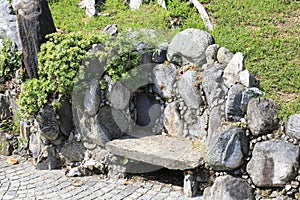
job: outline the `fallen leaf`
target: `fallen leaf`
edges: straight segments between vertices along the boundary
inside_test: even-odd
[[[73,184],[75,187],[79,187],[83,185],[85,183],[79,180],[75,180],[73,183]]]
[[[13,165],[18,163],[18,160],[12,157],[8,157],[7,159],[7,163]]]

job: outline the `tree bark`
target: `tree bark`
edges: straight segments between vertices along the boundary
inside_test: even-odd
[[[38,60],[37,55],[40,50],[40,45],[46,40],[45,36],[56,31],[55,27],[48,4],[46,0],[22,0],[16,5],[17,15],[17,19],[19,27],[19,32],[23,48],[24,64],[29,78],[38,78]]]

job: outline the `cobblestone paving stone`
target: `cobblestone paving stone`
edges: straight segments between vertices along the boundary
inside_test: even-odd
[[[161,200],[166,199],[170,200],[174,199],[191,200],[203,199],[200,197],[188,198],[183,196],[182,187],[162,183],[155,181],[134,180],[116,179],[109,179],[96,175],[84,177],[80,177],[72,178],[66,177],[63,170],[54,170],[50,171],[46,170],[40,171],[35,169],[31,161],[20,159],[18,164],[12,165],[7,163],[7,156],[0,156],[0,199],[6,200],[9,199],[24,199],[28,200],[49,199],[58,199],[62,200],[67,199],[73,200],[82,199],[87,200],[91,199],[108,200],[112,199],[113,200]]]

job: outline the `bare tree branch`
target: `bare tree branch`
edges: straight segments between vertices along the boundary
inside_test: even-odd
[[[203,20],[205,25],[208,30],[213,31],[213,26],[206,11],[202,5],[200,4],[198,0],[190,0],[190,2],[192,2],[197,9],[201,16],[202,20]]]

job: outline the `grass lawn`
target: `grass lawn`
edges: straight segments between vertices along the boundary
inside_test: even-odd
[[[210,17],[214,25],[214,31],[210,33],[214,36],[216,43],[229,49],[233,52],[241,51],[245,57],[245,65],[256,77],[259,82],[259,88],[265,92],[266,96],[274,99],[280,108],[279,117],[285,119],[292,114],[300,113],[300,58],[300,2],[295,0],[199,0],[204,6]],[[196,28],[205,30],[205,27],[197,11],[190,3],[183,0],[168,0],[168,12],[160,7],[154,2],[149,0],[138,11],[131,11],[125,3],[125,0],[106,0],[106,3],[100,6],[101,14],[109,14],[109,16],[101,16],[89,18],[85,15],[85,11],[78,7],[79,0],[51,0],[50,7],[56,26],[66,32],[76,32],[80,31],[89,34],[99,34],[106,25],[116,23],[120,31],[128,30],[130,28],[136,29],[141,28],[170,28],[169,21],[169,17],[179,19],[181,25],[173,31],[178,32],[187,28]]]

